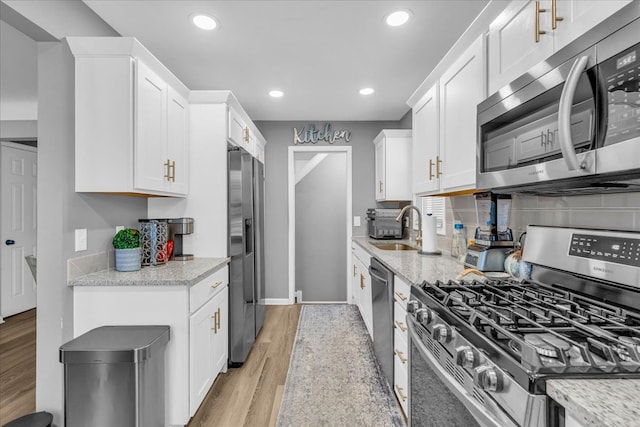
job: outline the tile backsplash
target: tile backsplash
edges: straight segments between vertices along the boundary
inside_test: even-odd
[[[640,231],[640,193],[619,193],[611,194],[553,197],[521,195],[513,195],[511,218],[511,226],[516,240],[529,224],[595,228],[605,228]],[[447,197],[446,211],[447,231],[447,236],[439,236],[438,243],[441,249],[449,250],[454,221],[459,221],[464,224],[468,240],[473,237],[477,223],[475,200],[473,196]]]
[[[114,252],[112,249],[111,251],[101,252],[89,255],[73,258],[67,260],[67,280],[73,280],[79,277],[99,271],[110,269],[114,269],[115,261]]]

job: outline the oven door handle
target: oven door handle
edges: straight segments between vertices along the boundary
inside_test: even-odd
[[[569,170],[586,169],[588,164],[584,161],[579,164],[578,158],[573,143],[571,135],[571,111],[575,92],[579,81],[582,74],[586,68],[590,57],[586,55],[576,59],[570,71],[563,88],[559,103],[558,118],[558,131],[560,148],[565,162]]]

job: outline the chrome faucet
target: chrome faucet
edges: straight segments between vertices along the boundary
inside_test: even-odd
[[[406,211],[410,209],[414,209],[417,212],[418,216],[418,234],[416,238],[416,242],[420,247],[422,244],[422,219],[421,214],[419,210],[416,206],[412,205],[409,205],[404,207],[396,218],[395,220],[399,222],[400,221],[401,221]]]

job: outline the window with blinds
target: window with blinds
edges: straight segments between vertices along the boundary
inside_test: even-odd
[[[446,218],[445,211],[446,213],[445,203],[446,197],[433,197],[420,197],[418,202],[420,202],[419,206],[421,206],[421,211],[424,215],[431,214],[437,218],[437,235],[446,235]],[[417,219],[415,225],[414,223],[414,228],[417,228]]]

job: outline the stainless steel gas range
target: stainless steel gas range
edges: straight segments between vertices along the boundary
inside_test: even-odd
[[[546,380],[560,378],[640,378],[640,233],[536,226],[529,226],[524,251],[524,259],[533,264],[531,279],[522,281],[504,280],[423,283],[420,287],[412,287],[407,317],[409,328],[410,368],[410,388],[409,421],[412,426],[463,425],[538,427],[555,425],[553,404],[546,394]]]

